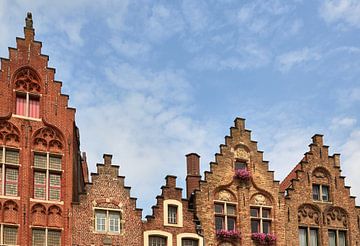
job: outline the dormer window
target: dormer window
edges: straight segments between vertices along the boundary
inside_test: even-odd
[[[171,224],[177,224],[177,215],[178,207],[173,205],[169,205],[168,208],[168,223]]]
[[[39,111],[40,113],[40,97],[37,95],[31,94],[27,92],[22,93],[18,92],[16,94],[16,113],[14,114],[18,115],[31,118],[39,118],[40,116]]]

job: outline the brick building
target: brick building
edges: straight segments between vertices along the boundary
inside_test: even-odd
[[[143,220],[142,210],[136,207],[136,198],[131,197],[130,188],[124,185],[124,177],[119,175],[119,166],[112,164],[112,155],[104,154],[104,164],[97,164],[97,171],[89,176],[86,155],[80,155],[79,131],[75,123],[75,109],[68,107],[68,96],[61,94],[61,82],[54,80],[55,69],[47,67],[49,57],[41,53],[41,42],[35,41],[32,16],[28,13],[24,30],[25,38],[16,38],[17,48],[9,48],[9,59],[1,58],[0,88],[0,245],[73,246],[125,245],[130,246],[240,246],[266,245],[313,246],[360,246],[360,208],[355,206],[355,200],[341,175],[339,155],[330,156],[321,135],[315,135],[309,151],[282,182],[274,180],[274,172],[268,169],[268,162],[263,160],[263,153],[257,149],[257,143],[251,139],[251,132],[245,128],[245,120],[237,118],[215,158],[202,178],[200,168],[200,156],[194,152],[186,155],[187,174],[186,179],[186,198],[176,183],[176,176],[168,175],[150,215]]]

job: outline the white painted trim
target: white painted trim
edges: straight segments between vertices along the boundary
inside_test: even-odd
[[[203,242],[203,237],[199,236],[198,234],[192,233],[181,233],[177,235],[177,244],[175,245],[180,246],[182,246],[182,239],[185,238],[197,239],[198,241],[198,245],[200,246],[204,245]]]
[[[172,199],[168,199],[163,201],[163,218],[164,226],[179,227],[183,227],[183,205],[180,201]],[[177,222],[176,224],[172,224],[168,223],[168,206],[170,205],[177,206]]]
[[[149,237],[152,236],[162,236],[167,238],[167,246],[171,246],[173,245],[172,240],[172,234],[168,232],[157,230],[151,230],[149,231],[145,231],[144,234],[144,246],[148,246],[149,244]]]

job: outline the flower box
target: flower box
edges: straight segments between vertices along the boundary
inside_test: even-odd
[[[237,240],[241,238],[240,232],[236,230],[225,230],[221,229],[223,230],[217,230],[216,233],[217,238],[222,239],[224,239]]]
[[[235,170],[235,173],[234,178],[236,178],[242,181],[249,181],[251,177],[250,172],[246,169],[239,169]]]
[[[252,233],[251,238],[251,239],[257,243],[257,245],[274,245],[276,241],[276,236],[274,234],[258,233]]]

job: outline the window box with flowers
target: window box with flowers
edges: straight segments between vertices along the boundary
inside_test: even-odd
[[[241,235],[239,231],[235,230],[225,230],[221,229],[223,230],[217,230],[216,233],[217,238],[223,240],[237,240],[241,239]]]
[[[276,236],[274,234],[266,233],[252,233],[251,238],[257,245],[275,245],[276,240]]]
[[[250,181],[251,176],[249,171],[246,169],[236,169],[235,171],[234,178],[238,179],[243,182],[247,182]]]

